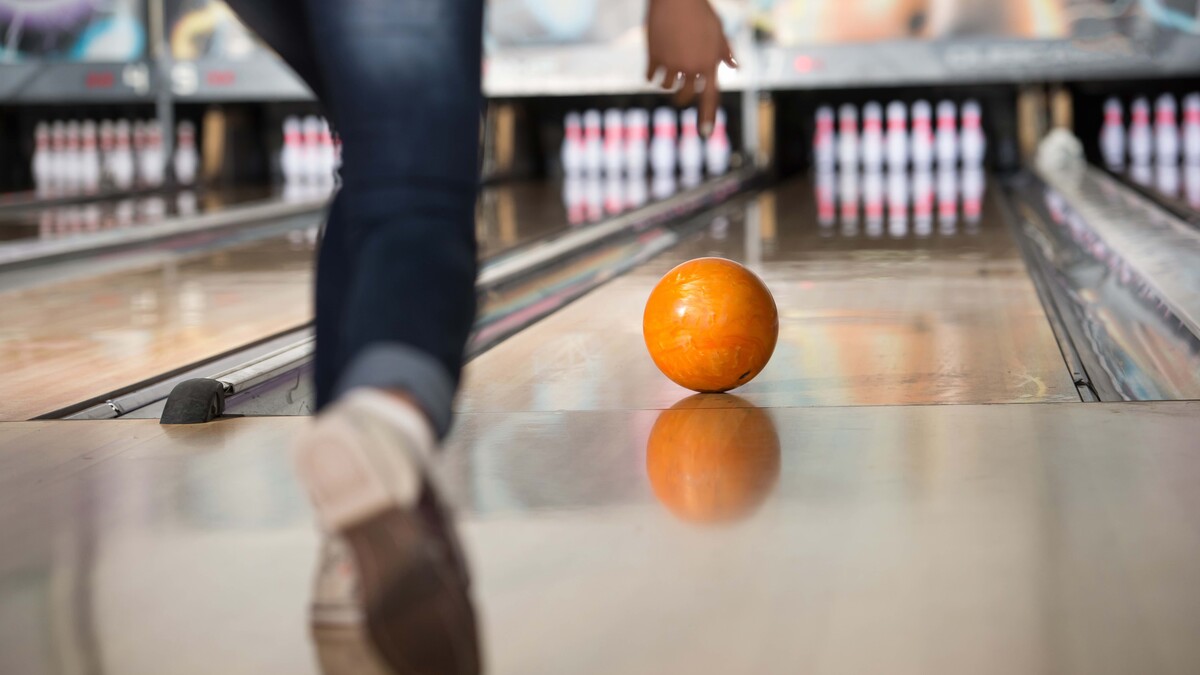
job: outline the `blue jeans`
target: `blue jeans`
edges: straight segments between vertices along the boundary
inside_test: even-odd
[[[482,0],[232,0],[228,3],[305,81],[320,100],[343,143],[342,188],[332,204],[318,258],[316,290],[316,384],[318,410],[352,388],[367,386],[403,389],[423,407],[442,436],[450,426],[452,400],[460,378],[464,350],[475,315],[476,242],[475,227],[481,96]]]

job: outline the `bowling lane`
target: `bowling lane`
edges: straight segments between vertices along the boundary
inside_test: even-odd
[[[944,176],[919,176],[911,180],[853,176],[796,179],[747,199],[715,216],[705,231],[489,351],[470,364],[458,408],[463,412],[494,412],[666,408],[689,393],[661,376],[647,355],[641,336],[641,312],[649,291],[660,276],[677,263],[698,256],[717,255],[743,261],[762,276],[775,295],[781,318],[780,342],[769,366],[737,394],[760,407],[1076,401],[1080,400],[1037,295],[1001,213],[998,195],[979,172],[964,171]]]
[[[238,232],[196,249],[189,247],[133,257],[134,263],[119,269],[102,268],[95,273],[68,275],[42,283],[20,285],[0,276],[0,398],[0,420],[27,419],[113,391],[304,324],[311,317],[310,284],[317,226],[248,240]]]
[[[315,210],[312,215],[167,242],[158,246],[143,245],[118,255],[91,257],[0,275],[0,369],[7,377],[0,384],[0,420],[27,419],[121,389],[307,323],[311,319],[310,294],[312,252],[321,215]],[[563,197],[578,195],[558,182],[528,182],[489,186],[480,196],[477,223],[481,259],[490,259],[564,231],[585,227],[639,205],[626,201],[584,209],[582,222],[571,221],[572,204]]]
[[[1200,673],[1200,493],[1193,488],[1200,477],[1200,402],[1074,404],[584,412],[464,415],[440,465],[470,559],[488,672],[499,675],[867,673],[1100,674]],[[60,662],[97,664],[94,673],[320,673],[322,664],[354,664],[353,640],[311,636],[305,622],[319,537],[286,450],[307,419],[294,417],[230,419],[207,425],[161,426],[156,420],[6,423],[0,429],[0,661],[5,673],[55,673]],[[325,673],[375,673],[372,669],[332,665]]]
[[[228,189],[184,190],[175,192],[146,194],[97,199],[81,202],[7,210],[0,214],[0,245],[37,240],[54,240],[112,230],[156,224],[167,218],[176,218],[213,213],[254,203],[280,199],[282,194],[267,187],[241,187]],[[319,199],[318,194],[304,197],[309,200]]]

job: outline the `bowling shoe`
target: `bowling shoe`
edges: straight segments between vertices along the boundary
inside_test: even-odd
[[[313,622],[353,622],[356,614],[345,605],[357,605],[370,640],[381,660],[397,673],[475,674],[481,669],[476,621],[468,591],[469,579],[451,519],[441,503],[428,464],[435,444],[428,423],[416,409],[376,390],[355,390],[326,409],[297,441],[295,455],[298,473],[313,501],[318,519],[326,532],[342,540],[331,543],[321,561],[333,574],[324,585],[319,572]]]
[[[313,591],[310,619],[313,626],[344,626],[361,624],[362,619],[362,603],[361,586],[352,553],[342,536],[323,537]]]

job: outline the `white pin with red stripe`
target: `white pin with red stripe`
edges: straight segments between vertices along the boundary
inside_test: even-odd
[[[624,114],[620,109],[610,108],[604,113],[604,144],[603,148],[604,166],[607,175],[611,178],[620,177],[623,168],[625,144],[624,129]]]
[[[1114,97],[1106,100],[1104,104],[1104,119],[1099,139],[1101,151],[1106,166],[1113,170],[1118,170],[1124,167],[1125,159],[1125,130],[1123,116],[1123,108],[1119,99]]]
[[[654,134],[650,147],[650,157],[651,167],[654,173],[659,176],[673,175],[675,170],[676,154],[676,140],[677,128],[675,111],[667,107],[661,107],[655,110],[653,118]],[[660,186],[665,192],[666,186]],[[671,192],[675,191],[672,184]]]
[[[625,126],[625,171],[630,178],[645,176],[648,155],[649,133],[649,114],[645,109],[634,108],[626,111],[624,116]]]
[[[956,164],[958,156],[959,140],[957,125],[957,108],[954,102],[947,100],[938,102],[937,109],[936,145],[937,161],[940,167],[952,167]]]
[[[883,111],[879,103],[873,101],[867,103],[863,109],[863,120],[861,144],[862,164],[867,171],[878,170],[882,167],[884,156]]]
[[[895,170],[903,169],[907,164],[908,160],[909,140],[907,129],[907,109],[904,103],[899,101],[892,101],[888,106],[886,111],[887,119],[886,144],[887,150],[887,162],[890,169]]]
[[[1200,94],[1195,92],[1186,96],[1183,101],[1183,151],[1185,163],[1189,165],[1200,165]]]
[[[843,104],[839,109],[838,116],[839,120],[838,145],[838,157],[840,166],[843,171],[850,171],[856,169],[859,159],[858,129],[857,110],[852,104]]]
[[[1155,154],[1156,162],[1161,165],[1176,165],[1179,160],[1179,129],[1177,123],[1177,108],[1175,96],[1169,94],[1161,94],[1157,100],[1155,106]]]
[[[986,151],[986,139],[982,127],[982,110],[980,104],[975,99],[969,99],[963,103],[961,110],[961,123],[960,142],[962,162],[964,166],[978,166],[982,164]]]
[[[814,162],[819,169],[833,169],[836,158],[834,118],[833,109],[829,106],[821,106],[816,110],[813,140],[813,148]]]
[[[911,136],[911,157],[914,168],[928,168],[932,165],[934,152],[934,142],[932,130],[932,109],[928,101],[920,100],[913,104],[911,114],[912,131]]]
[[[1131,119],[1129,133],[1129,154],[1134,166],[1148,166],[1153,152],[1153,141],[1148,100],[1142,96],[1133,101],[1131,108]]]

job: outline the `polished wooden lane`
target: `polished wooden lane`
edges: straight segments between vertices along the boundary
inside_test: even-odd
[[[107,266],[91,261],[70,265],[67,282],[51,274],[49,283],[21,283],[19,289],[0,277],[0,371],[7,375],[0,384],[0,420],[28,419],[121,388],[306,323],[311,319],[310,282],[314,230],[298,231],[248,244],[241,235],[228,237],[228,244],[206,242],[206,251],[183,250],[154,256],[145,264]],[[571,227],[559,182],[531,182],[489,187],[479,201],[477,228],[481,258],[492,258]],[[254,196],[262,197],[262,191],[206,192],[201,208],[216,210]],[[85,269],[91,264],[101,271]]]
[[[481,192],[477,205],[476,232],[480,257],[487,258],[501,254],[556,232],[565,230],[568,226],[568,215],[562,199],[562,184],[552,181],[528,181],[491,186]]]
[[[441,468],[471,556],[490,672],[500,674],[917,673],[1191,674],[1200,667],[1200,523],[1200,403],[820,407],[761,409],[724,404],[682,405],[671,411],[635,410],[462,415]],[[315,673],[319,663],[347,663],[352,642],[312,644],[304,622],[317,540],[306,504],[291,475],[285,446],[304,418],[244,418],[191,427],[162,427],[151,421],[8,423],[0,431],[0,673]]]
[[[1078,401],[1077,393],[1043,309],[993,195],[985,201],[980,223],[925,235],[869,237],[861,227],[853,233],[818,226],[811,184],[799,179],[749,201],[743,213],[715,218],[708,230],[530,328],[518,339],[503,343],[470,364],[459,408],[466,412],[666,408],[688,393],[659,374],[646,352],[641,333],[643,305],[657,279],[675,264],[697,256],[718,255],[742,261],[761,274],[775,296],[780,312],[780,338],[773,359],[756,379],[736,392],[745,399],[764,406]]]
[[[0,413],[3,420],[26,419],[109,392],[303,324],[311,317],[310,284],[314,243],[302,230],[290,234],[198,253],[184,251],[160,257],[149,265],[7,290],[0,286]]]

